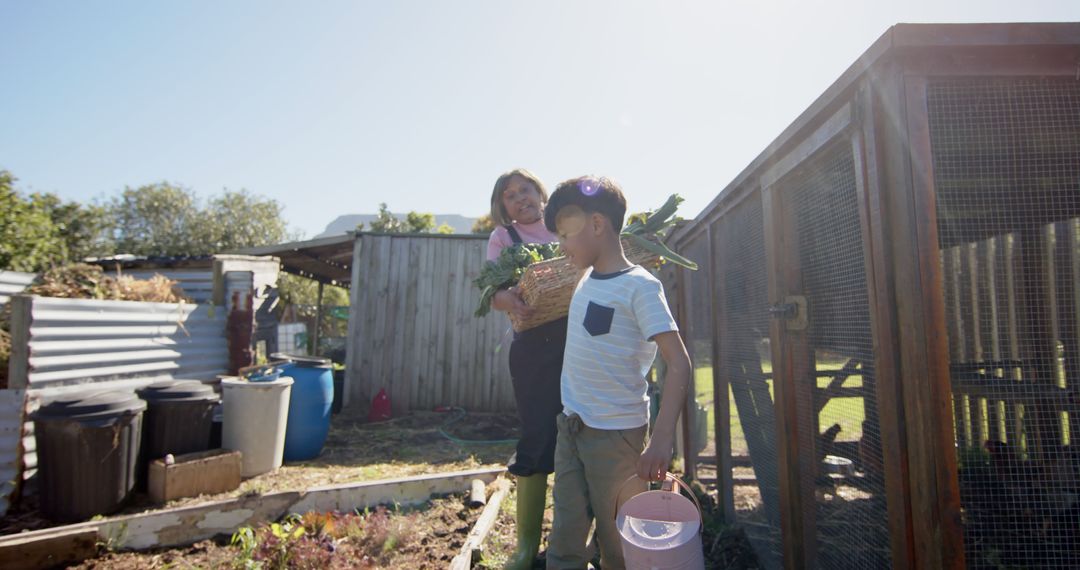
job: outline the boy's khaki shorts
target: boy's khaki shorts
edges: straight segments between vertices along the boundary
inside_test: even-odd
[[[587,546],[588,533],[595,517],[602,566],[604,570],[625,568],[620,541],[615,521],[617,510],[626,499],[646,489],[647,483],[636,477],[636,466],[644,448],[648,426],[624,430],[601,430],[587,427],[577,415],[567,416],[560,414],[557,419],[558,433],[555,456],[554,521],[547,552],[547,569],[585,569],[589,561]]]

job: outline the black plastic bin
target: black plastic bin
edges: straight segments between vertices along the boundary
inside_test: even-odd
[[[140,447],[142,420],[146,404],[131,392],[100,392],[58,398],[43,406],[33,414],[37,450],[40,511],[45,517],[58,522],[73,522],[115,512],[128,500],[135,485],[137,461]]]
[[[210,385],[195,380],[175,380],[156,383],[138,390],[139,397],[146,401],[148,407],[145,415],[139,473],[140,478],[145,477],[148,462],[169,454],[177,455],[208,450],[214,410],[221,398]]]

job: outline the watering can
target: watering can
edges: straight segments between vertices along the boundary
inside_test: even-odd
[[[627,570],[704,570],[704,558],[701,534],[703,520],[700,504],[690,488],[676,476],[667,473],[665,484],[670,483],[670,489],[651,490],[640,493],[630,498],[618,509],[616,520]],[[626,484],[635,479],[635,474],[625,481],[619,491],[619,499]],[[680,487],[686,491],[690,499],[679,493]]]

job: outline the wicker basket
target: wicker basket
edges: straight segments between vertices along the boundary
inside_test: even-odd
[[[508,314],[514,331],[521,332],[558,319],[567,316],[572,295],[576,285],[585,271],[577,269],[566,257],[560,257],[529,265],[518,285],[524,302],[535,309],[533,316],[527,319],[520,319],[512,313]],[[638,265],[647,266],[654,264],[659,260],[659,256],[652,252],[643,248],[634,241],[624,236],[622,242],[625,255],[630,262]]]

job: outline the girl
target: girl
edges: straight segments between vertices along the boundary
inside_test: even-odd
[[[514,335],[509,354],[509,363],[519,417],[522,425],[522,435],[507,470],[517,477],[517,549],[505,567],[509,569],[532,569],[539,548],[547,491],[547,478],[554,470],[554,454],[557,432],[556,417],[562,410],[560,384],[567,325],[564,318]],[[500,176],[495,183],[491,198],[491,218],[496,227],[489,239],[487,256],[490,261],[497,258],[501,250],[516,243],[554,243],[559,239],[544,226],[543,211],[547,201],[546,190],[538,178],[527,170],[515,169]],[[527,317],[534,311],[525,304],[515,287],[497,292],[492,301],[492,308]]]

